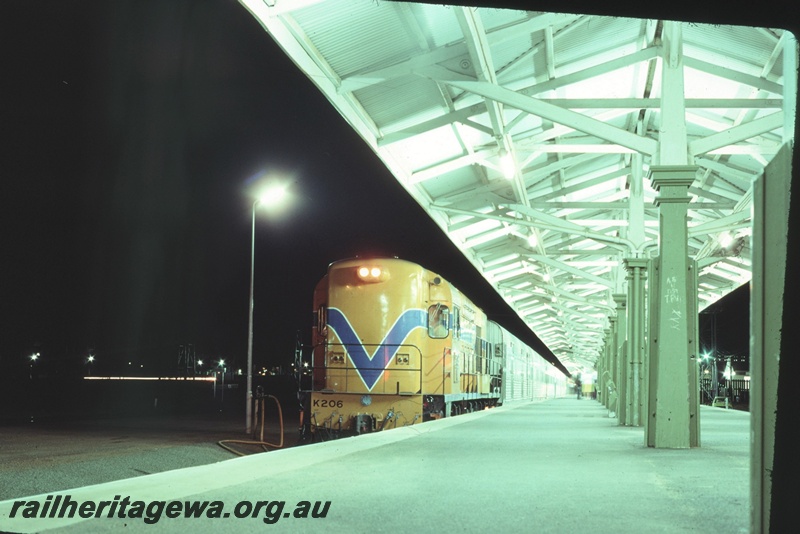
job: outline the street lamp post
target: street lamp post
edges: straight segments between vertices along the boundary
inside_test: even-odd
[[[220,359],[218,366],[222,368],[221,375],[222,388],[221,391],[221,402],[224,409],[224,400],[225,380],[225,376],[226,370],[225,363],[224,359]]]
[[[31,409],[30,422],[33,423],[34,421],[34,413],[36,410],[36,393],[34,392],[33,381],[33,376],[34,364],[38,359],[40,357],[40,353],[37,352],[30,355],[30,359],[29,386],[29,393],[31,400]]]
[[[253,203],[252,210],[251,252],[251,262],[249,304],[248,343],[246,385],[246,434],[250,435],[252,431],[252,376],[253,326],[254,296],[254,267],[255,245],[255,220],[256,208],[259,203],[259,199]]]
[[[246,393],[246,432],[248,435],[252,433],[252,384],[253,360],[252,356],[253,348],[253,321],[254,299],[254,269],[255,247],[255,231],[256,209],[259,205],[264,206],[274,205],[280,202],[284,197],[286,193],[285,187],[281,185],[274,185],[253,202],[252,209],[251,245],[250,293],[249,298],[248,339],[247,358]]]
[[[32,382],[33,378],[33,369],[35,361],[39,358],[40,354],[39,352],[31,354],[30,357],[30,369],[29,378]]]

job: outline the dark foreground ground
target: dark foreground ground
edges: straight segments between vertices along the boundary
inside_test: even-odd
[[[218,443],[224,440],[251,440],[245,433],[245,406],[243,396],[232,393],[222,402],[218,395],[214,403],[193,403],[191,407],[163,402],[157,408],[149,404],[146,409],[122,405],[112,410],[98,408],[90,413],[78,413],[52,405],[49,410],[40,410],[31,422],[29,415],[1,418],[0,424],[0,500],[51,492],[186,467],[210,464],[238,456]],[[284,426],[284,448],[296,445],[299,419],[293,390],[289,387],[272,389],[281,402]],[[274,401],[270,400],[265,411],[264,442],[278,446],[281,438],[278,412]],[[231,443],[227,445],[245,454],[266,453],[262,446]],[[255,436],[260,439],[260,427]]]

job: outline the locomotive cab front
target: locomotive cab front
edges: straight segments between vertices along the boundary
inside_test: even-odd
[[[432,351],[443,354],[449,331],[449,292],[441,288],[431,291],[430,286],[442,281],[416,264],[396,259],[362,260],[355,259],[333,263],[315,291],[315,325],[312,337],[313,388],[308,399],[306,419],[312,432],[320,432],[326,435],[357,434],[413,424],[423,421],[423,397],[426,356]]]
[[[303,435],[318,439],[385,430],[493,406],[499,399],[500,364],[485,337],[487,322],[484,313],[439,276],[414,263],[397,259],[353,260],[334,262],[315,290],[311,390],[304,394]]]

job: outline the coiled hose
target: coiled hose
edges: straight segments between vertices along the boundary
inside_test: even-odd
[[[260,440],[222,440],[218,442],[220,446],[229,451],[240,456],[244,456],[248,455],[227,445],[228,444],[260,445],[264,451],[269,451],[268,447],[277,448],[282,448],[284,443],[284,429],[281,405],[278,399],[271,395],[267,395],[258,397],[260,413]],[[265,398],[272,398],[275,402],[278,409],[280,433],[280,442],[276,444],[265,442],[264,440]]]

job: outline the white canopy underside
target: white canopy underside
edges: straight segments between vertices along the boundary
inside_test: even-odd
[[[688,254],[698,261],[700,310],[750,280],[751,183],[794,131],[796,78],[782,75],[796,69],[794,36],[784,30],[480,8],[359,0],[240,0],[384,162],[388,169],[501,295],[570,371],[593,366],[602,350],[608,318],[615,308],[611,295],[625,292],[624,258],[658,252],[658,213],[648,175],[650,165],[681,162],[698,165],[697,178],[690,189]],[[683,90],[662,78],[663,62],[683,66]],[[673,109],[685,109],[685,134],[676,135]]]

